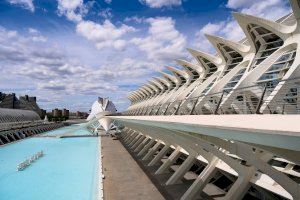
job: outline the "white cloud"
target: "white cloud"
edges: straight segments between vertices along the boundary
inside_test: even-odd
[[[263,0],[265,1],[255,0],[250,1],[244,0],[229,0],[226,6],[229,8],[238,10],[240,12],[269,19],[271,20],[275,20],[285,15],[290,12],[288,1],[284,0]]]
[[[111,0],[103,0],[105,1],[105,3],[109,4],[113,1]]]
[[[133,27],[122,24],[118,27],[113,24],[109,19],[113,16],[110,8],[103,9],[97,14],[102,17],[105,18],[104,22],[100,24],[92,21],[84,20],[83,17],[88,11],[89,7],[90,7],[95,3],[84,4],[83,0],[58,0],[58,10],[59,14],[64,15],[70,20],[76,22],[76,32],[80,35],[93,42],[96,48],[100,50],[104,48],[111,47],[117,50],[124,50],[127,42],[123,38],[124,35],[130,32],[134,32],[136,29]]]
[[[31,36],[31,39],[36,42],[45,42],[47,41],[47,37],[46,37],[42,35],[41,34],[37,29],[32,28],[28,28],[28,32]]]
[[[150,24],[148,31],[148,36],[143,38],[134,38],[130,41],[134,44],[142,51],[146,52],[148,59],[155,59],[155,61],[169,61],[180,57],[184,54],[186,45],[186,37],[178,31],[175,27],[175,21],[170,17],[159,17],[155,18],[150,18],[145,21]]]
[[[31,34],[36,34],[40,32],[36,29],[32,28],[28,28],[28,32]]]
[[[148,6],[152,8],[158,8],[165,7],[180,6],[182,4],[182,0],[139,0],[142,4],[146,4]]]
[[[31,95],[34,91],[45,98],[50,98],[54,96],[60,99],[59,105],[66,104],[70,105],[73,100],[71,96],[85,95],[85,99],[87,96],[97,96],[100,94],[106,95],[125,96],[133,84],[140,84],[145,81],[145,77],[149,77],[153,75],[157,69],[157,65],[152,62],[149,62],[139,57],[135,58],[118,59],[118,55],[116,58],[93,67],[84,65],[72,58],[66,57],[59,47],[55,47],[49,42],[42,42],[32,41],[32,34],[40,34],[39,30],[31,31],[32,33],[25,36],[15,31],[10,31],[0,26],[0,72],[7,75],[0,80],[1,88],[9,88],[10,92],[16,87],[21,87],[26,89],[22,92],[27,92],[29,87]],[[115,46],[122,46],[125,41],[120,40],[116,40]],[[44,103],[42,104],[48,108],[52,108],[56,103]],[[22,86],[13,86],[12,82],[18,84],[22,83]],[[125,109],[124,101],[121,103]],[[72,105],[73,109],[76,104]],[[7,78],[8,82],[5,81]]]
[[[33,5],[33,0],[7,0],[9,3],[23,7],[25,9],[27,9],[31,11],[32,12],[36,11],[35,10],[34,3]]]
[[[263,1],[259,0],[250,0],[252,1],[246,0],[228,0],[228,3],[227,1],[226,7],[233,9],[243,8],[245,7],[249,7],[253,4],[255,4],[259,2],[261,3]]]
[[[124,20],[124,22],[131,22],[140,23],[145,22],[146,18],[145,17],[141,17],[134,15],[136,16],[126,17]]]
[[[106,47],[113,47],[117,49],[123,49],[125,46],[125,41],[120,39],[127,33],[135,31],[135,28],[122,24],[121,26],[117,27],[113,24],[107,19],[102,23],[104,24],[98,24],[94,22],[90,21],[82,21],[78,23],[76,29],[77,33],[83,36],[89,40],[95,43],[96,48],[98,49],[102,49]]]
[[[102,10],[97,14],[100,16],[106,19],[109,19],[113,17],[113,15],[111,11],[113,10],[111,8],[107,8]]]
[[[265,1],[255,0],[251,1],[245,0],[229,0],[226,6],[239,12],[261,17],[266,18],[271,20],[275,20],[289,13],[290,11],[289,5],[288,5],[286,0],[263,0]],[[241,40],[245,36],[243,32],[236,21],[231,17],[225,20],[213,23],[209,23],[204,26],[198,31],[196,32],[195,37],[196,37],[195,46],[200,49],[211,53],[215,51],[212,46],[205,37],[204,34],[208,34],[220,36],[230,40],[237,41]]]
[[[82,20],[83,15],[87,13],[87,9],[83,2],[83,0],[58,0],[58,12],[60,15],[64,15],[70,20],[76,22],[78,22]]]

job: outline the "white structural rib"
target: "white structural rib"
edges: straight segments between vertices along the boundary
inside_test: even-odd
[[[171,175],[169,179],[161,183],[161,187],[184,183],[189,187],[178,199],[182,200],[204,198],[196,195],[204,192],[210,196],[229,200],[250,199],[300,199],[300,127],[299,123],[300,119],[300,54],[300,0],[290,0],[293,12],[279,19],[275,22],[246,14],[232,13],[244,32],[246,37],[238,43],[217,36],[205,35],[217,51],[215,56],[193,49],[187,49],[197,62],[180,59],[175,60],[177,64],[181,66],[183,70],[171,67],[166,67],[172,74],[162,73],[162,77],[156,77],[147,85],[128,95],[132,105],[122,114],[126,116],[111,116],[109,117],[125,127],[120,136],[130,147],[135,146],[134,151],[139,151],[137,159],[141,158],[146,165],[153,167],[159,165],[153,177],[168,170]],[[139,143],[144,137],[150,138],[149,144]],[[219,193],[208,194],[212,188]],[[184,179],[189,180],[190,186]]]

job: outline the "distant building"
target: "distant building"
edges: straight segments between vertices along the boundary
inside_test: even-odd
[[[52,113],[53,117],[61,117],[62,115],[62,110],[57,109],[59,108],[54,108],[56,109],[52,110]]]
[[[75,115],[77,119],[78,118],[84,119],[88,117],[88,113],[87,112],[83,112],[77,111]]]
[[[20,96],[19,99],[16,97],[15,93],[7,94],[0,92],[0,108],[17,109],[26,110],[30,110],[35,111],[42,119],[45,115],[45,112],[40,109],[36,101],[36,97],[31,97],[27,95],[23,96]]]
[[[68,119],[69,115],[69,110],[64,108],[62,111],[62,115],[63,117],[67,117]]]

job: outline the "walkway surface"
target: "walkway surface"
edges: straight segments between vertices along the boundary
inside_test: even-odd
[[[164,198],[152,183],[147,176],[142,170],[120,142],[119,140],[114,140],[110,137],[102,137],[101,140],[102,140],[103,170],[105,176],[104,183],[104,200],[163,200]]]

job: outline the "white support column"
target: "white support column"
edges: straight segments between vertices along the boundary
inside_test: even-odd
[[[121,130],[120,136],[123,140],[124,138],[124,137],[128,135],[128,132],[130,129],[125,128]]]
[[[16,141],[16,139],[14,135],[12,134],[9,135],[14,139],[12,140]]]
[[[180,181],[183,177],[189,170],[195,161],[197,156],[198,155],[194,153],[190,153],[188,157],[186,159],[175,172],[168,180],[166,183],[166,185],[170,185],[174,184],[178,181]]]
[[[181,147],[178,146],[174,151],[168,158],[160,167],[155,173],[156,174],[162,174],[177,160],[181,153],[181,151],[180,153]]]
[[[134,137],[138,135],[139,134],[135,131],[132,132],[134,133],[131,133],[129,137],[124,141],[127,145],[130,144],[130,143],[133,139]]]
[[[146,136],[144,140],[135,148],[134,152],[138,152],[146,145],[148,140],[150,139]]]
[[[155,140],[154,139],[150,139],[150,140],[138,154],[138,156],[140,156],[144,155],[145,152],[148,151],[155,142]]]
[[[152,157],[159,148],[162,143],[160,142],[162,141],[157,141],[157,143],[151,148],[149,150],[146,155],[141,159],[143,160],[147,160]]]
[[[7,135],[4,135],[5,139],[9,142],[7,143],[11,142],[9,138],[8,139]]]
[[[216,166],[219,160],[219,159],[215,157],[212,160],[204,169],[193,183],[184,194],[180,199],[181,200],[190,200],[194,199],[198,192],[202,191],[206,185],[210,180],[212,178],[216,171]]]
[[[144,134],[143,136],[142,134],[141,137],[132,145],[131,149],[134,150],[145,138]]]
[[[124,143],[128,145],[130,140],[132,140],[133,136],[137,133],[135,131],[131,133],[124,141]]]
[[[98,128],[101,127],[101,123],[100,125],[99,123],[95,129],[97,132],[98,134]]]
[[[165,144],[165,145],[158,153],[151,161],[148,165],[148,166],[152,166],[156,164],[158,163],[156,162],[159,162],[167,152],[169,150],[170,146],[169,144]]]
[[[142,135],[139,133],[137,133],[134,137],[133,135],[133,139],[129,141],[129,142],[128,146],[131,147]]]
[[[247,192],[250,187],[250,181],[255,172],[256,171],[254,167],[249,167],[249,169],[244,173],[246,174],[240,174],[239,173],[238,178],[227,193],[225,197],[224,196],[224,200],[231,200],[233,199],[238,200],[243,199],[244,196]]]
[[[19,139],[22,139],[22,137],[18,134],[16,134]]]

